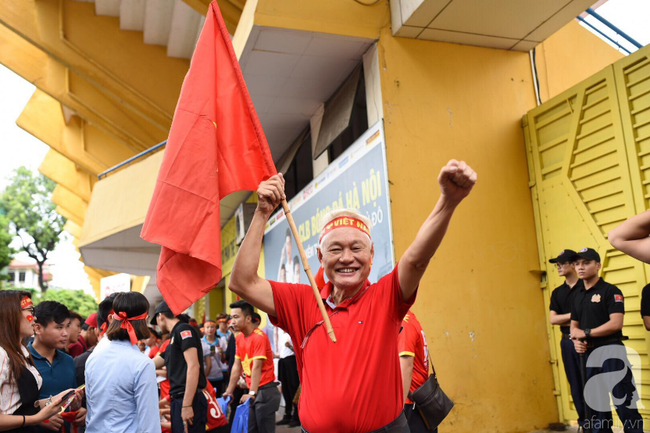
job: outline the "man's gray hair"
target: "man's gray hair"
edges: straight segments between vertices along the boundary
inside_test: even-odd
[[[354,209],[348,208],[338,208],[340,209],[335,209],[329,212],[322,217],[320,227],[321,235],[326,225],[335,219],[341,217],[348,217],[355,218],[363,222],[367,226],[369,231],[373,230],[372,229],[372,223],[370,219],[358,211]],[[319,245],[320,248],[320,242]]]

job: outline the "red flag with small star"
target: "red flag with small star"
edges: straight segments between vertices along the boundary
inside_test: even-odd
[[[157,285],[174,314],[179,314],[215,287],[221,278],[220,199],[231,193],[242,190],[255,190],[260,182],[277,173],[267,141],[249,95],[227,30],[217,4],[214,0],[210,7],[180,94],[154,193],[141,234],[142,239],[162,246],[157,271]]]

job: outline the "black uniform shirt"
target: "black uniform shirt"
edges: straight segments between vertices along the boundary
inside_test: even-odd
[[[572,304],[576,294],[579,292],[580,288],[584,287],[582,280],[578,280],[572,289],[566,282],[559,286],[553,291],[551,296],[550,307],[549,309],[560,315],[571,313]],[[564,334],[570,334],[570,326],[561,326],[561,332]]]
[[[193,347],[197,349],[198,362],[200,370],[197,392],[207,386],[203,365],[203,355],[201,341],[196,329],[190,325],[185,323],[179,322],[174,327],[170,333],[170,343],[164,353],[165,363],[170,384],[170,395],[174,398],[180,398],[185,391],[187,370],[187,363],[184,357],[184,352]]]
[[[584,284],[575,296],[570,319],[578,321],[581,329],[591,329],[596,328],[604,324],[610,320],[610,314],[615,313],[625,313],[624,306],[624,299],[621,290],[615,286],[606,282],[601,277],[598,282],[589,290],[585,290]],[[593,337],[589,340],[596,344],[605,340],[622,337],[622,332],[620,331],[605,337]]]
[[[650,284],[649,284],[644,287],[642,291],[641,304],[641,316],[650,316]]]

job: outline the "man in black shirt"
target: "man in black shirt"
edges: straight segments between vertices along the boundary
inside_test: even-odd
[[[166,365],[170,388],[172,433],[183,433],[187,425],[187,433],[204,433],[207,420],[207,401],[202,391],[207,385],[203,367],[203,355],[200,337],[196,329],[187,323],[182,323],[171,311],[166,302],[162,301],[157,307],[151,323],[159,325],[163,332],[169,332],[170,343],[164,354],[164,358],[158,355],[154,359],[157,370]]]
[[[646,330],[650,331],[650,283],[642,289],[641,302],[641,314]]]
[[[599,253],[590,248],[584,248],[577,253],[575,268],[583,284],[575,296],[571,314],[571,335],[577,352],[586,354],[587,366],[586,370],[587,382],[585,388],[584,397],[592,412],[591,418],[586,420],[593,433],[610,432],[613,425],[612,414],[609,408],[609,393],[611,392],[619,418],[623,423],[625,432],[643,433],[643,420],[635,406],[638,396],[625,350],[622,340],[622,333],[624,312],[624,298],[621,290],[598,277],[601,266]],[[621,372],[625,372],[625,376],[619,380]]]
[[[560,345],[565,372],[569,383],[572,397],[579,416],[578,422],[582,427],[585,418],[584,409],[584,402],[580,377],[581,361],[570,336],[571,306],[576,294],[582,285],[574,268],[573,261],[576,254],[573,250],[565,249],[557,257],[548,261],[556,266],[559,276],[565,278],[565,282],[554,290],[551,296],[550,307],[550,324],[559,325],[562,333]]]

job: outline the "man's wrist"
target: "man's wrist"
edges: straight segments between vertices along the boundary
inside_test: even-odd
[[[257,214],[265,220],[263,221],[267,221],[269,219],[273,212],[273,210],[269,211],[265,211],[257,207],[255,211],[256,215]]]
[[[441,194],[440,198],[440,202],[443,209],[451,211],[454,211],[457,206],[461,203],[462,199],[460,200],[453,200],[444,194]]]

